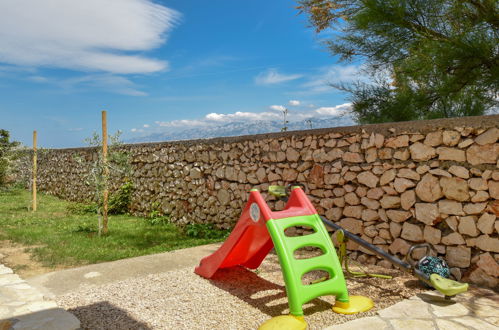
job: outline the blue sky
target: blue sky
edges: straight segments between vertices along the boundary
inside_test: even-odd
[[[357,65],[340,63],[328,53],[320,39],[308,25],[306,16],[297,14],[296,2],[288,0],[261,0],[245,1],[223,0],[204,1],[184,0],[161,1],[137,0],[55,0],[51,1],[17,0],[0,2],[0,127],[9,130],[13,139],[31,146],[31,133],[36,128],[40,146],[61,148],[83,146],[83,139],[100,130],[101,110],[108,110],[109,131],[123,130],[123,139],[165,131],[224,124],[231,121],[280,119],[283,107],[289,109],[291,120],[337,116],[348,108],[346,95],[329,87],[327,82],[350,81],[358,77]]]

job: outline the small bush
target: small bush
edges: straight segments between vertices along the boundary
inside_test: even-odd
[[[94,203],[90,204],[78,203],[69,203],[66,208],[67,212],[71,214],[78,215],[93,214],[97,214],[98,210],[98,206]]]
[[[230,231],[228,230],[223,230],[215,228],[213,224],[188,224],[185,228],[185,232],[187,236],[195,238],[219,239],[225,238],[229,235]]]
[[[134,189],[132,181],[126,181],[119,189],[110,196],[108,207],[108,214],[127,214],[129,210],[129,206],[131,202],[132,193]]]
[[[158,202],[153,202],[151,206],[152,211],[148,214],[147,219],[149,224],[152,225],[165,225],[170,223],[170,219],[169,215],[164,215],[162,211],[161,212],[160,203]]]

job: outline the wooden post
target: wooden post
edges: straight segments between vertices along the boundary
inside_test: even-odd
[[[37,209],[37,132],[35,129],[33,132],[33,165],[32,176],[33,174],[32,183],[32,210],[34,213]]]
[[[107,165],[108,144],[107,123],[107,112],[102,110],[102,148],[103,172],[104,187],[103,196],[103,234],[108,234],[108,193],[109,195],[108,187],[108,183],[109,169]]]

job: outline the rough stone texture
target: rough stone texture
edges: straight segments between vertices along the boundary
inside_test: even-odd
[[[400,207],[400,197],[396,196],[389,196],[385,195],[380,201],[382,208],[387,209]]]
[[[411,158],[416,161],[426,161],[436,156],[436,153],[435,149],[424,144],[417,142],[416,143],[411,145],[409,149],[411,154]]]
[[[468,185],[466,181],[460,178],[452,178],[442,177],[440,180],[440,184],[443,193],[446,198],[455,200],[460,201],[465,201],[469,200],[470,196],[469,194]]]
[[[442,238],[442,243],[445,245],[461,245],[465,244],[465,242],[462,236],[458,233],[456,233],[454,232]]]
[[[474,237],[478,236],[479,233],[477,229],[476,222],[476,217],[474,216],[465,216],[467,217],[462,217],[459,219],[458,232],[462,234]]]
[[[449,200],[441,200],[438,202],[439,212],[441,213],[449,215],[464,215],[463,211],[462,204],[458,202]]]
[[[443,135],[441,131],[434,131],[436,132],[431,132],[427,134],[424,140],[424,144],[430,146],[437,146],[443,143]]]
[[[489,180],[488,183],[488,188],[490,197],[494,199],[499,199],[499,181]]]
[[[411,244],[400,238],[396,238],[393,242],[389,247],[389,251],[393,254],[399,253],[406,256],[409,249],[411,246]]]
[[[466,159],[465,151],[456,148],[440,147],[438,148],[437,149],[438,159],[441,160],[448,160],[453,161],[464,162]]]
[[[469,147],[466,151],[466,156],[467,162],[472,165],[487,164],[494,164],[497,162],[497,158],[499,154],[499,143],[494,143],[496,144],[476,145],[476,144]]]
[[[408,210],[415,204],[416,200],[416,195],[414,190],[410,190],[403,192],[401,195],[401,206],[404,210]]]
[[[480,231],[485,234],[492,234],[494,229],[494,225],[496,218],[495,214],[484,213],[478,220],[477,226]]]
[[[414,225],[407,222],[404,222],[402,228],[401,237],[404,239],[415,242],[422,242],[423,240],[423,232],[419,226],[418,225]]]
[[[377,176],[371,173],[366,171],[361,173],[357,176],[357,181],[360,183],[372,188],[376,187],[377,184],[379,180]]]
[[[401,193],[405,191],[410,188],[414,187],[415,186],[414,182],[408,179],[404,178],[396,178],[394,182],[394,187],[397,192]]]
[[[491,237],[488,235],[480,235],[476,240],[476,246],[480,249],[484,251],[499,253],[499,239]]]
[[[417,195],[422,201],[429,202],[433,202],[437,200],[443,196],[443,193],[440,186],[438,178],[430,174],[425,174],[421,180],[417,185],[415,191]]]
[[[433,224],[439,219],[440,215],[437,204],[427,203],[416,203],[415,205],[415,209],[416,219],[428,225],[432,225]]]
[[[461,246],[454,247],[452,246],[447,246],[446,260],[450,267],[456,267],[465,268],[470,266],[471,256],[471,249]]]
[[[426,225],[424,228],[423,234],[424,238],[425,241],[431,244],[439,244],[441,240],[441,231],[431,226]]]
[[[497,253],[499,222],[499,185],[497,129],[499,116],[492,116],[387,124],[325,129],[203,140],[126,145],[119,147],[130,155],[132,170],[131,178],[135,189],[130,207],[131,214],[144,215],[150,213],[152,205],[160,205],[163,213],[168,214],[172,222],[181,225],[192,223],[212,223],[219,228],[231,228],[236,224],[251,188],[265,192],[269,185],[285,185],[293,181],[304,183],[307,187],[306,191],[319,213],[334,221],[345,221],[359,234],[380,245],[391,246],[400,235],[405,222],[419,227],[425,241],[435,244],[440,256],[445,255],[445,245],[460,245],[471,248],[474,256],[488,252]],[[74,202],[92,199],[93,193],[81,177],[97,158],[98,149],[93,148],[50,150],[39,155],[39,189]],[[20,163],[18,178],[29,183],[29,153]],[[489,274],[475,271],[478,256],[472,260],[469,269],[460,269],[464,275],[474,271],[472,278],[483,280]],[[267,197],[269,206],[273,210],[284,208],[284,203]],[[118,177],[113,177],[110,191],[115,191],[121,182]],[[83,162],[76,162],[75,156],[80,156]],[[471,219],[477,219],[474,230]],[[379,235],[370,237],[377,230]],[[399,240],[395,246],[403,244]]]
[[[493,143],[497,142],[497,141],[499,137],[499,129],[496,127],[494,127],[489,129],[475,138],[475,142],[480,145],[484,145]]]
[[[468,169],[462,166],[452,165],[449,169],[448,171],[452,174],[456,176],[464,179],[468,179],[470,177]]]
[[[444,144],[448,146],[454,146],[458,144],[461,137],[461,135],[459,132],[455,131],[445,131],[444,130],[442,139]]]
[[[393,210],[392,211],[391,209],[386,211],[386,214],[389,219],[396,222],[403,222],[408,219],[412,216],[412,213],[407,211]]]
[[[490,254],[491,253],[485,253],[480,255],[479,260],[476,265],[488,274],[488,275],[496,277],[499,277],[499,265],[495,260]]]

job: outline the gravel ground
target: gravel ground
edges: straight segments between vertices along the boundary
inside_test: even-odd
[[[80,320],[83,329],[255,329],[269,318],[289,312],[281,270],[276,255],[270,254],[257,271],[253,271],[238,267],[219,271],[212,280],[207,280],[196,275],[190,267],[174,271],[97,286],[86,286],[74,292],[56,298],[58,304],[74,314]],[[331,306],[334,302],[334,297],[320,297],[304,306],[305,317],[310,329],[321,329],[330,325],[343,323],[356,318],[374,315],[377,311],[425,290],[414,278],[393,269],[389,270],[374,266],[368,266],[369,271],[392,275],[396,277],[390,280],[371,278],[346,279],[350,295],[364,295],[372,298],[376,306],[372,311],[358,315],[338,315],[331,311]]]

